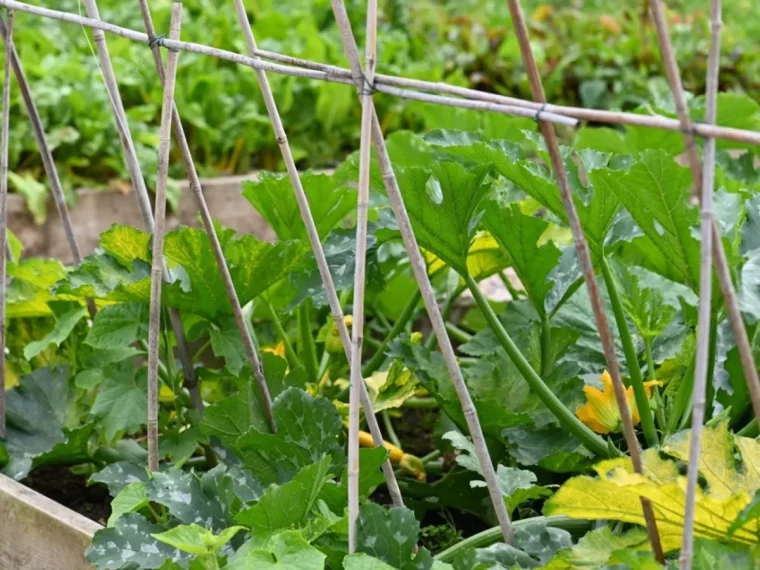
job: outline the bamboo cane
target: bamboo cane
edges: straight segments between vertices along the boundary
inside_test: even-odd
[[[158,471],[158,408],[159,384],[158,373],[160,346],[161,290],[163,280],[163,252],[165,228],[166,200],[169,164],[169,157],[171,146],[171,122],[174,103],[174,96],[179,52],[170,49],[168,54],[163,92],[163,97],[159,139],[158,160],[158,171],[156,189],[152,254],[148,355],[148,464],[151,471]],[[169,37],[175,40],[179,39],[182,13],[182,3],[172,3]]]

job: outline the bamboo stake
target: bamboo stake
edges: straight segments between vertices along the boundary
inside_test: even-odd
[[[16,83],[22,96],[27,111],[46,175],[48,179],[66,240],[72,255],[73,262],[78,265],[81,261],[82,257],[58,173],[36,105],[34,100],[19,57],[11,38],[8,38],[6,25],[0,15],[0,32],[3,37],[4,41],[8,42],[11,55],[10,61],[16,78]],[[93,318],[97,311],[96,307],[92,299],[86,299],[89,315]]]
[[[696,500],[698,483],[700,446],[705,414],[707,373],[709,354],[712,284],[712,248],[713,196],[715,157],[715,140],[708,138],[704,144],[704,159],[702,180],[701,229],[700,289],[698,315],[698,331],[692,411],[692,420],[687,477],[687,486],[682,547],[680,555],[680,570],[690,570],[692,565]],[[705,122],[712,124],[716,122],[718,81],[720,62],[721,12],[721,0],[711,0],[711,34],[706,83],[706,101]]]
[[[372,141],[382,177],[387,191],[390,205],[394,213],[405,248],[441,351],[462,407],[463,413],[468,426],[489,493],[505,542],[510,544],[513,540],[513,531],[501,492],[498,486],[495,472],[475,408],[460,369],[429,279],[425,262],[419,250],[390,160],[376,112],[373,108],[372,129]],[[330,0],[341,36],[345,53],[350,63],[356,86],[361,89],[364,76],[358,50],[344,5],[341,0]]]
[[[127,120],[104,35],[102,28],[92,27],[101,69],[112,106],[131,177],[138,194],[138,202],[146,229],[152,233],[154,223],[147,191],[137,158]],[[239,301],[209,212],[199,185],[194,190],[205,229],[225,286],[242,340],[257,383],[261,392],[268,421],[272,430],[276,432],[276,426],[271,411],[271,398],[263,374],[263,370],[259,359]],[[197,383],[192,362],[187,352],[180,352],[188,387],[197,390]],[[184,334],[179,316],[176,310],[170,309],[170,317],[178,343],[178,350],[185,345]],[[100,22],[96,0],[85,0],[86,7],[91,20]],[[200,395],[193,397],[193,402],[200,402]],[[168,271],[164,263],[164,275],[168,278]],[[175,49],[164,42],[160,42],[170,49]]]
[[[5,366],[6,331],[6,294],[7,230],[8,163],[8,142],[9,134],[11,63],[13,52],[12,36],[14,15],[12,10],[8,10],[8,24],[5,39],[4,67],[2,97],[2,117],[0,121],[0,442],[6,438],[6,389]]]
[[[377,18],[377,0],[367,0],[367,7],[365,62],[365,69],[360,88],[360,97],[362,108],[360,136],[360,156],[358,190],[356,234],[356,258],[354,286],[352,337],[353,350],[350,365],[351,382],[349,400],[348,457],[348,519],[349,553],[355,553],[357,545],[357,525],[359,513],[359,407],[360,387],[363,383],[362,366],[362,355],[364,324],[367,234],[371,156],[371,123],[374,107],[372,99],[376,62]]]
[[[155,203],[155,220],[152,244],[151,286],[148,355],[148,464],[151,471],[158,471],[158,402],[159,386],[158,371],[160,348],[161,292],[163,280],[163,252],[165,228],[166,200],[170,152],[171,148],[171,124],[179,51],[168,50],[163,96],[158,153],[158,170]],[[180,33],[182,10],[182,3],[172,3],[169,37],[175,40],[179,39]]]
[[[342,308],[311,211],[288,141],[286,132],[273,95],[266,72],[260,69],[256,69],[257,78],[268,113],[296,198],[301,216],[307,231],[308,238],[318,267],[332,315],[338,329],[347,359],[350,363],[352,358],[352,342],[347,329]],[[360,387],[361,400],[368,426],[376,446],[383,446],[384,439],[373,410],[371,401],[363,380]],[[237,16],[245,37],[247,48],[252,57],[256,60],[257,47],[255,38],[242,0],[234,0]],[[390,458],[384,462],[382,468],[393,506],[403,506],[403,500]]]
[[[742,317],[732,279],[730,269],[716,220],[712,218],[712,230],[713,262],[729,319],[731,324],[755,415],[760,419],[760,379],[755,365],[753,353]],[[677,63],[674,55],[661,0],[650,0],[650,5],[666,72],[674,100],[682,102],[678,106],[685,109],[685,98]],[[702,178],[702,170],[698,152],[688,150],[692,140],[688,135],[701,125],[692,125],[688,112],[682,119],[682,129],[693,179],[696,197],[701,200]]]
[[[256,52],[260,58],[287,62],[292,65],[280,65],[204,45],[188,42],[167,42],[163,44],[168,48],[191,52],[213,57],[254,68],[290,76],[348,84],[348,70],[262,50]],[[450,106],[470,108],[461,99],[451,98],[431,99],[424,97],[425,93],[415,93],[406,89],[391,91],[385,87],[401,86],[429,91],[453,94],[475,100],[531,109],[535,112],[528,115],[520,111],[520,115],[533,117],[541,105],[533,102],[446,84],[442,82],[430,82],[386,75],[378,75],[376,90]],[[545,121],[553,121],[558,114],[581,120],[612,124],[640,126],[677,131],[682,129],[680,121],[665,117],[547,104],[541,114]],[[0,6],[28,13],[105,31],[135,41],[146,43],[150,39],[147,34],[98,20],[82,17],[78,15],[35,6],[12,0],[0,0]],[[695,124],[692,129],[695,135],[750,144],[760,144],[760,132],[702,124]]]
[[[614,344],[588,247],[575,206],[553,126],[540,120],[540,127],[545,141],[576,246],[577,254],[588,290],[608,369],[611,378],[626,440],[634,469],[638,473],[644,473],[638,442],[630,413],[615,351]],[[508,0],[508,4],[534,100],[541,104],[545,103],[545,96],[539,72],[534,60],[527,28],[519,0]],[[648,500],[641,498],[642,506],[651,545],[656,557],[661,563],[664,559],[652,506]],[[540,119],[538,112],[536,118]]]

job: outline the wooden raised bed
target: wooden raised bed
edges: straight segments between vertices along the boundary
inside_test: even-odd
[[[142,228],[142,221],[134,193],[128,187],[124,190],[108,189],[97,190],[83,189],[77,191],[76,203],[70,210],[73,226],[83,255],[89,255],[95,250],[101,234],[115,223]],[[274,240],[275,235],[264,219],[241,194],[241,182],[256,179],[256,172],[246,175],[203,180],[204,195],[213,218],[238,232],[252,234],[261,239]],[[47,202],[47,218],[43,224],[37,225],[20,195],[12,194],[8,196],[8,219],[9,227],[25,246],[24,255],[56,258],[67,264],[73,262],[52,197]],[[182,194],[177,212],[167,212],[167,228],[171,229],[183,225],[199,227],[195,200],[186,183],[181,181]]]
[[[95,532],[102,527],[97,523],[77,513],[7,477],[0,475],[0,568],[4,570],[81,570],[93,568],[86,562],[84,554]]]

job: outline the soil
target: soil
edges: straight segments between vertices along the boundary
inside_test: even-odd
[[[87,486],[87,477],[72,473],[67,466],[55,465],[37,467],[22,483],[28,487],[82,515],[100,524],[105,525],[111,513],[110,504],[111,499],[106,487],[99,484]]]

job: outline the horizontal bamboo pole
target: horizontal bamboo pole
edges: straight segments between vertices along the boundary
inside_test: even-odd
[[[540,109],[540,118],[546,122],[565,122],[566,118],[609,124],[640,126],[675,131],[682,131],[679,120],[657,115],[642,115],[631,113],[591,109],[551,104],[542,105],[534,102],[451,85],[441,82],[430,82],[387,75],[378,74],[376,78],[376,89],[381,92],[405,98],[458,107],[483,110],[533,118]],[[164,45],[168,48],[210,56],[269,72],[298,77],[353,85],[350,70],[262,50],[256,52],[258,59],[196,43],[164,40]],[[148,43],[147,34],[101,21],[83,17],[79,15],[26,4],[15,0],[0,0],[0,5],[18,11],[102,30],[135,41]],[[698,123],[692,125],[692,134],[699,136],[756,145],[760,145],[760,132]],[[419,92],[411,89],[449,94],[470,99],[469,103],[455,97],[441,97]],[[490,103],[493,107],[470,106],[473,102]],[[283,62],[289,65],[268,62],[261,59]]]

